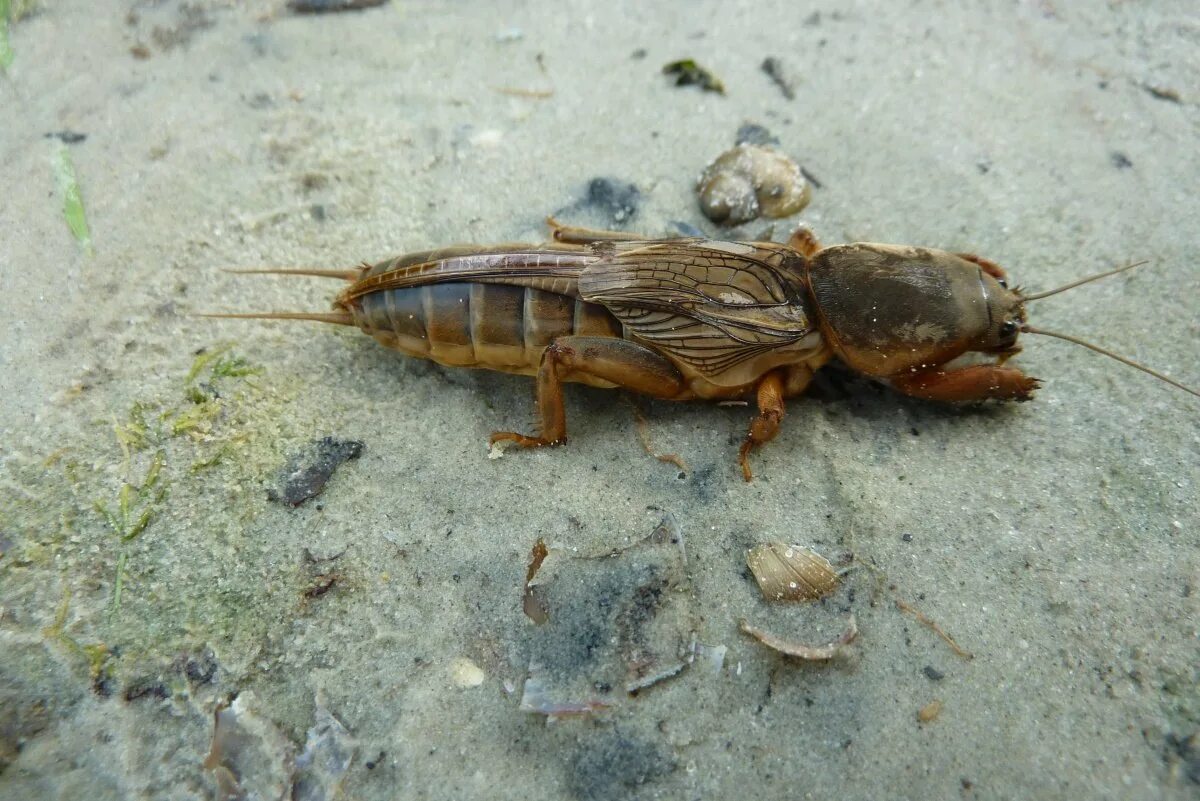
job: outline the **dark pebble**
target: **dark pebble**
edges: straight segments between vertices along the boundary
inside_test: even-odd
[[[608,178],[600,177],[591,180],[588,185],[585,204],[599,212],[603,213],[615,223],[627,222],[636,216],[640,201],[640,192],[635,185]]]
[[[147,697],[162,699],[169,697],[165,685],[155,677],[144,677],[135,680],[128,685],[124,693],[124,699],[128,702]]]
[[[780,140],[765,127],[756,123],[745,123],[738,129],[735,139],[735,145],[747,144],[761,146],[780,145]]]
[[[388,0],[289,0],[288,7],[292,12],[310,14],[331,13],[366,9],[383,5]]]
[[[364,449],[364,443],[354,440],[337,440],[330,436],[314,442],[303,450],[292,456],[278,476],[280,488],[268,490],[268,499],[294,507],[321,493],[333,472],[343,463],[360,457]]]
[[[197,685],[204,685],[212,681],[218,669],[218,665],[214,654],[208,649],[200,653],[188,656],[184,664],[184,673],[190,683]]]
[[[87,134],[68,130],[44,133],[44,138],[56,138],[66,144],[74,144],[84,142],[87,138]]]

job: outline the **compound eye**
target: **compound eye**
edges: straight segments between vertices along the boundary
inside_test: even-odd
[[[1019,327],[1015,321],[1011,320],[1007,320],[1001,325],[999,333],[1005,339],[1015,336]]]

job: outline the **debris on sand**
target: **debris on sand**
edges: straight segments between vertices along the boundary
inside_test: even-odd
[[[567,550],[538,543],[533,550],[524,591],[525,612],[539,627],[531,630],[530,659],[520,706],[521,710],[551,716],[587,714],[617,704],[624,695],[632,695],[684,671],[695,660],[706,666],[718,658],[717,654],[694,649],[695,631],[683,536],[673,517],[668,514],[650,535],[626,547],[591,556],[579,556]]]
[[[328,710],[323,692],[317,692],[315,702],[315,723],[307,732],[304,750],[296,757],[290,798],[294,801],[331,801],[340,797],[345,774],[353,761],[357,748],[357,743],[343,724]]]
[[[218,787],[218,797],[223,799],[262,798],[283,798],[290,789],[294,746],[271,721],[254,711],[257,700],[251,691],[244,691],[230,702],[217,705],[214,715],[214,730],[209,752],[203,764],[204,768],[212,773]]]
[[[331,475],[342,463],[359,458],[364,451],[364,443],[356,440],[337,440],[331,436],[315,441],[291,457],[286,466],[279,474],[279,488],[267,490],[270,500],[295,507],[322,492]]]
[[[692,59],[682,59],[664,65],[662,72],[675,77],[675,86],[699,85],[702,90],[725,94],[724,84],[715,75]]]
[[[847,627],[841,636],[832,642],[816,646],[798,643],[784,639],[752,625],[746,620],[741,620],[740,627],[742,631],[752,636],[768,647],[790,657],[806,661],[828,661],[843,653],[848,645],[857,637],[858,631],[855,619],[851,614]]]

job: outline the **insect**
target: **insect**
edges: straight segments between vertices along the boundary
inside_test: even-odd
[[[564,226],[550,218],[553,241],[541,245],[463,246],[410,254],[348,270],[237,270],[336,277],[349,281],[327,313],[285,312],[205,316],[311,320],[357,327],[387,347],[449,366],[483,368],[537,377],[538,432],[495,431],[490,441],[532,448],[565,443],[564,382],[627,390],[664,400],[755,398],[758,407],[737,457],[746,481],[752,478],[748,455],[778,434],[787,398],[802,394],[819,368],[834,359],[907,395],[937,401],[1028,401],[1041,383],[1007,362],[1020,351],[1021,332],[1065,339],[1121,361],[1195,395],[1200,393],[1140,364],[1072,336],[1027,325],[1025,304],[1137,266],[1132,264],[1033,295],[1008,286],[1004,269],[975,255],[915,247],[862,243],[821,247],[810,231],[798,229],[786,243],[717,241],[699,238],[649,239],[630,234]],[[984,361],[960,365],[959,356],[981,355]]]

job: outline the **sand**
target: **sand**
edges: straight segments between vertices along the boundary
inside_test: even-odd
[[[617,393],[570,387],[566,447],[488,459],[488,433],[530,424],[533,391],[528,378],[447,369],[395,355],[348,328],[193,318],[201,310],[326,309],[336,281],[228,275],[222,266],[343,266],[455,242],[539,241],[545,216],[660,235],[683,223],[729,238],[764,234],[763,221],[722,233],[698,212],[692,182],[747,121],[765,126],[820,184],[805,212],[774,224],[777,239],[802,222],[822,240],[895,242],[982,253],[1036,290],[1136,259],[1151,261],[1137,271],[1030,306],[1032,322],[1094,339],[1197,385],[1200,60],[1192,3],[851,3],[393,3],[324,17],[292,14],[282,2],[41,2],[9,28],[13,57],[0,86],[0,798],[212,798],[221,780],[247,798],[517,798],[1192,798],[1199,784],[1200,442],[1195,398],[1067,343],[1029,337],[1017,363],[1046,383],[1031,404],[959,410],[908,399],[843,371],[829,370],[812,395],[791,401],[781,436],[754,457],[755,482],[744,484],[734,461],[751,409],[640,401],[654,449],[681,455],[688,472],[644,454],[630,405]],[[771,539],[807,545],[849,570],[837,595],[813,605],[778,607],[764,602],[745,567],[745,549]],[[268,499],[290,457],[323,437],[363,442],[362,455],[337,467],[321,494],[295,507]],[[740,619],[812,645],[836,639],[853,613],[860,634],[843,655],[823,665],[788,662],[738,630]],[[589,686],[608,706],[554,720],[521,706],[532,671],[579,702]],[[528,558],[539,537],[552,546],[546,575],[550,622],[539,628],[521,610]],[[90,250],[71,236],[55,171],[65,149],[73,165],[91,236]],[[599,679],[635,651],[673,674],[633,694]],[[723,80],[726,95],[671,85],[661,66],[690,56]],[[669,512],[685,544],[683,555],[642,541]],[[759,65],[771,55],[795,90],[790,101]],[[974,658],[963,658],[897,600],[935,622]],[[693,642],[726,648],[722,662],[687,660]],[[588,201],[595,178],[618,190],[610,203]]]

